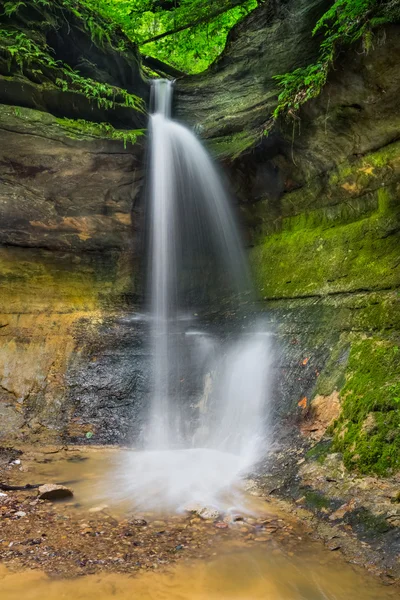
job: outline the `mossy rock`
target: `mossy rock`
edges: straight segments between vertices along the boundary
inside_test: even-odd
[[[382,337],[372,337],[356,341],[352,344],[346,374],[346,382],[341,391],[342,407],[341,415],[333,428],[334,437],[333,450],[342,452],[345,466],[349,469],[358,471],[363,474],[374,473],[378,475],[386,475],[396,472],[400,467],[400,342]]]

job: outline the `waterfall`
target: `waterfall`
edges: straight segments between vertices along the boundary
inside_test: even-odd
[[[269,337],[260,321],[247,326],[246,306],[252,298],[250,277],[243,244],[230,201],[217,170],[201,143],[190,130],[171,118],[173,83],[163,80],[153,81],[152,94],[153,113],[150,118],[150,176],[147,218],[149,227],[148,294],[149,323],[151,328],[152,384],[151,396],[143,434],[145,452],[134,453],[130,459],[133,480],[130,491],[139,505],[178,508],[190,501],[220,503],[223,496],[253,464],[266,445],[267,405],[270,360]],[[227,312],[235,323],[231,336],[226,334]],[[209,316],[224,313],[222,325]]]
[[[178,347],[182,318],[186,315],[193,315],[198,310],[199,294],[207,295],[207,288],[223,285],[233,294],[243,293],[249,285],[249,275],[242,245],[227,197],[215,168],[205,150],[190,130],[170,119],[173,85],[170,81],[160,80],[153,83],[153,100],[154,112],[150,119],[151,152],[150,167],[150,258],[151,278],[150,289],[152,324],[152,353],[154,357],[153,380],[154,384],[148,442],[151,448],[170,447],[177,444],[184,434],[177,399],[179,388],[180,352]],[[210,277],[214,283],[210,285]]]

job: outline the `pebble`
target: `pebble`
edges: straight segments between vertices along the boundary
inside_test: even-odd
[[[109,507],[108,506],[107,504],[103,504],[98,506],[90,508],[88,512],[91,513],[95,513],[100,512]]]
[[[15,516],[18,517],[25,517],[26,515],[27,514],[23,511],[19,511],[15,513]]]
[[[151,524],[152,527],[164,527],[166,526],[166,522],[159,520],[155,520],[157,521],[153,521]]]

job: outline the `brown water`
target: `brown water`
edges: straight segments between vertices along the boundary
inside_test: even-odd
[[[38,572],[10,573],[0,566],[1,600],[57,600],[65,598],[79,600],[219,600],[391,600],[399,597],[395,590],[381,585],[369,575],[344,563],[339,555],[326,552],[318,544],[300,550],[298,556],[286,557],[278,551],[271,553],[261,550],[226,552],[212,561],[181,565],[166,573],[145,573],[134,578],[124,575],[92,575],[70,580],[52,580]]]
[[[393,600],[399,597],[398,588],[385,586],[363,569],[347,564],[340,552],[331,552],[319,542],[312,542],[305,536],[298,536],[288,543],[282,538],[265,545],[238,539],[229,539],[213,546],[214,556],[210,559],[188,560],[161,572],[156,570],[140,572],[134,577],[123,573],[87,575],[72,579],[52,579],[37,570],[12,573],[0,564],[0,600],[56,600],[63,599],[88,600],[298,600]],[[32,456],[31,461],[25,454],[23,478],[27,480],[48,482],[73,481],[74,499],[69,504],[58,504],[58,511],[91,511],[98,501],[105,498],[108,490],[109,506],[107,512],[133,510],[128,504],[113,504],[113,496],[106,473],[116,468],[123,455],[119,452],[90,449]],[[275,506],[266,504],[263,499],[247,496],[248,509],[260,515],[262,510],[275,511],[275,516],[287,519]]]
[[[63,451],[59,453],[36,456],[34,460],[23,462],[30,473],[23,478],[40,483],[63,483],[74,490],[74,499],[68,503],[73,508],[92,511],[102,507],[115,516],[137,512],[150,511],[158,515],[173,511],[198,502],[196,492],[202,493],[201,485],[204,481],[204,474],[201,467],[205,470],[215,470],[217,480],[219,471],[224,465],[228,470],[229,464],[224,463],[215,469],[215,463],[210,465],[208,457],[206,466],[201,464],[201,456],[185,453],[164,453],[136,452],[131,450],[109,449],[92,447]],[[237,482],[228,486],[216,497],[202,503],[216,505],[224,511],[230,508],[240,509],[243,513],[252,513],[258,510],[255,506],[255,498],[245,491],[245,486]],[[231,455],[219,454],[223,457]],[[168,456],[172,461],[171,465]]]

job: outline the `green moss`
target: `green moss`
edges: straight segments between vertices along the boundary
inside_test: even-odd
[[[394,288],[400,284],[400,275],[398,265],[398,238],[388,232],[396,229],[398,217],[394,214],[390,217],[383,217],[377,210],[372,217],[331,227],[326,230],[323,226],[307,229],[307,215],[291,221],[291,229],[267,236],[262,243],[250,251],[250,260],[261,296],[270,298],[307,296],[359,290],[370,290],[386,288]]]
[[[320,492],[315,491],[311,490],[307,490],[304,495],[306,505],[311,508],[316,510],[327,509],[331,506],[331,501],[327,498]]]
[[[316,460],[318,463],[323,464],[325,460],[327,455],[331,452],[332,444],[332,440],[324,440],[319,442],[308,451],[306,455],[308,459]]]
[[[388,522],[384,515],[375,515],[367,509],[363,507],[360,507],[350,512],[345,515],[345,520],[352,525],[352,527],[368,537],[374,537],[378,534],[385,534],[393,528]]]
[[[76,120],[63,118],[59,118],[55,120],[62,128],[66,132],[67,136],[74,138],[86,137],[87,136],[99,138],[108,138],[123,141],[125,149],[128,143],[135,144],[138,138],[144,134],[144,130],[118,130],[108,123],[96,123],[83,120]]]
[[[281,231],[270,232],[270,228],[260,223],[259,231],[254,238],[255,246],[250,252],[250,258],[256,280],[262,297],[281,298],[329,294],[359,290],[369,290],[398,287],[400,283],[400,268],[398,262],[398,231],[400,224],[398,201],[400,146],[397,142],[352,163],[346,162],[339,166],[328,180],[313,180],[304,187],[284,195],[279,208],[282,216],[279,222]],[[369,307],[371,315],[378,310],[376,304]]]
[[[258,136],[259,135],[252,132],[243,131],[232,135],[233,136],[227,136],[220,138],[215,138],[208,141],[208,145],[210,152],[212,152],[215,157],[221,160],[228,158],[230,159],[234,159],[241,155],[249,148],[253,146]]]
[[[345,385],[341,391],[342,405],[342,413],[334,427],[334,449],[343,453],[344,462],[347,468],[356,469],[363,474],[370,473],[385,475],[397,471],[400,467],[400,347],[392,341],[381,338],[370,338],[353,343],[350,354]]]

